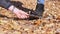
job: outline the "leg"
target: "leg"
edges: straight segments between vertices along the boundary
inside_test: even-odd
[[[36,0],[38,1],[37,4],[35,12],[33,14],[37,16],[39,16],[39,18],[43,18],[42,17],[44,10],[44,0]]]
[[[37,3],[40,4],[44,4],[44,0],[37,0]]]
[[[5,0],[8,2],[10,2],[10,0]]]
[[[9,1],[10,0],[0,0],[0,6],[5,8],[8,9],[11,4]]]

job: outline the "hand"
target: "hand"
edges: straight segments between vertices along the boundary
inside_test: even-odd
[[[14,15],[15,13],[17,17],[21,19],[28,18],[29,16],[30,15],[25,12],[21,10],[16,9],[13,11]]]
[[[30,15],[25,12],[21,10],[20,10],[12,5],[12,7],[11,5],[8,9],[14,13],[14,15],[15,13],[17,17],[21,19],[24,19],[30,17],[28,16]]]

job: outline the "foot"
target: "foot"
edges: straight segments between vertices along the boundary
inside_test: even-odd
[[[32,14],[36,15],[34,16],[39,16],[39,18],[41,18],[43,14],[44,10],[44,5],[42,4],[37,4],[35,12],[32,12]]]

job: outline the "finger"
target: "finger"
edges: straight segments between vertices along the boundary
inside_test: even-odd
[[[21,16],[16,16],[20,19],[21,19]]]
[[[27,18],[27,16],[23,16],[26,18]]]
[[[28,15],[24,15],[26,14],[22,15],[26,18],[28,18]]]
[[[22,12],[21,14],[29,15],[29,14],[23,11]]]
[[[25,13],[25,15],[30,15],[27,13]]]
[[[21,17],[22,18],[24,18],[22,19],[26,18],[23,14]]]
[[[20,14],[16,14],[16,16],[20,19],[21,19],[21,15]]]
[[[26,17],[29,18],[29,16]]]

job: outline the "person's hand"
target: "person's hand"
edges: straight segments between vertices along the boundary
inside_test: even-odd
[[[12,6],[9,7],[9,10],[13,12],[15,14],[16,14],[17,17],[21,19],[24,19],[30,17],[28,16],[30,15],[25,12],[21,10],[20,10],[12,5]]]
[[[30,15],[25,12],[21,10],[16,9],[13,11],[14,15],[15,13],[17,17],[22,19],[26,18],[30,17],[28,16]]]

